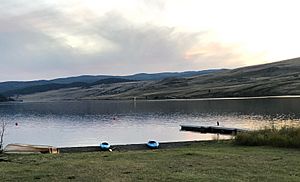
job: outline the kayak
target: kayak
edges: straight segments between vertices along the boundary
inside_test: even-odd
[[[102,142],[100,145],[101,150],[109,150],[110,148],[110,144],[107,142]]]
[[[147,146],[151,149],[158,149],[159,147],[159,143],[156,141],[150,140],[147,144]]]

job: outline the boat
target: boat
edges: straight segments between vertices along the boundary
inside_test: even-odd
[[[59,151],[56,147],[44,145],[38,145],[20,144],[8,144],[4,149],[4,153],[48,153],[55,154],[59,153]]]
[[[109,150],[110,148],[110,144],[107,142],[102,142],[100,145],[101,150]]]
[[[147,144],[147,146],[151,149],[158,149],[159,147],[159,142],[152,140],[150,140]]]

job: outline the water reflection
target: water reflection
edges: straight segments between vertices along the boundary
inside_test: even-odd
[[[216,136],[187,132],[179,132],[179,124],[207,125],[215,125],[218,120],[222,126],[254,129],[268,125],[299,125],[300,111],[299,103],[300,98],[285,98],[283,99],[222,100],[162,101],[138,101],[135,103],[132,101],[95,101],[73,102],[26,103],[20,103],[0,104],[0,114],[1,118],[8,122],[9,126],[7,134],[5,138],[6,143],[21,143],[46,144],[60,146],[97,145],[100,141],[107,140],[114,144],[129,143],[138,143],[153,139],[161,141],[206,140]],[[18,126],[13,125],[17,122]]]

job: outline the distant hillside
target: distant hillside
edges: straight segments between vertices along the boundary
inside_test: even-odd
[[[5,97],[6,96],[0,95],[0,102],[4,102],[13,101],[13,99]]]
[[[225,71],[225,69],[209,69],[211,70],[195,71],[177,72],[173,72],[155,73],[152,74],[142,73],[129,76],[124,76],[123,78],[127,79],[136,80],[146,81],[149,80],[161,80],[167,78],[180,78],[196,76],[203,75],[211,73],[215,73]]]
[[[300,58],[288,60],[269,64],[267,64],[247,67],[230,70],[211,75],[206,75],[189,78],[167,79],[158,82],[144,89],[148,92],[144,92],[140,95],[151,99],[160,98],[197,98],[220,97],[235,97],[258,96],[292,95],[300,95]],[[137,93],[141,93],[141,91],[137,91]]]
[[[202,98],[235,97],[258,96],[296,95],[300,95],[300,58],[288,60],[268,64],[246,67],[230,70],[226,70],[214,73],[189,77],[166,78],[162,80],[146,81],[108,84],[104,86],[102,85],[97,85],[87,88],[70,88],[22,96],[24,100],[42,100],[46,101],[51,100],[84,100],[107,99],[131,99],[136,96],[139,99],[181,99]]]
[[[7,98],[1,95],[0,96],[0,102],[3,102],[7,101]]]
[[[55,88],[55,87],[59,88],[63,88],[65,87],[60,84],[66,84],[80,83],[85,84],[83,83],[89,84],[94,83],[100,80],[114,78],[124,79],[131,80],[138,80],[142,81],[149,80],[159,80],[164,79],[170,77],[189,77],[193,76],[206,74],[211,73],[215,73],[223,71],[225,71],[221,69],[214,69],[210,70],[197,71],[177,72],[169,72],[149,74],[143,73],[133,75],[123,76],[101,75],[95,76],[89,75],[85,75],[74,77],[61,78],[50,80],[25,81],[18,81],[4,82],[0,83],[0,93],[8,93],[9,91],[13,91],[9,93],[11,93],[17,90],[33,87],[38,88],[45,88],[48,86],[41,86],[44,85],[49,85],[49,87]],[[64,88],[69,88],[68,84],[66,87]],[[45,89],[40,89],[43,90]]]
[[[124,79],[120,78],[106,78],[108,79],[104,79],[91,83],[79,82],[75,82],[67,84],[52,83],[41,85],[32,86],[14,90],[7,91],[3,93],[6,96],[23,95],[32,94],[40,92],[44,92],[48,91],[61,89],[66,88],[76,88],[74,87],[82,88],[82,89],[91,87],[95,85],[105,84],[120,83],[127,82],[131,82],[135,80]]]

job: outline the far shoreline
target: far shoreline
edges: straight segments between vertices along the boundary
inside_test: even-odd
[[[92,99],[71,99],[51,100],[27,100],[25,99],[21,101],[16,101],[0,102],[0,104],[3,103],[38,103],[57,102],[78,102],[105,101],[125,101],[123,102],[130,101],[134,102],[145,101],[153,102],[170,101],[213,101],[232,100],[245,100],[264,99],[285,99],[296,98],[300,98],[300,95],[279,95],[277,96],[264,96],[244,97],[230,97],[202,98],[190,98],[182,99],[184,98],[160,99],[138,99],[140,98],[133,99],[135,98],[130,99],[124,98],[125,99],[119,98],[112,98]]]

